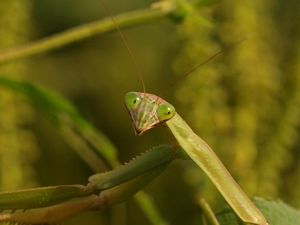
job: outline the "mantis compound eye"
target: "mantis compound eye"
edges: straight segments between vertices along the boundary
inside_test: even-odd
[[[140,96],[135,92],[128,92],[125,96],[125,102],[126,106],[129,110],[134,109],[136,108],[141,100]]]
[[[164,121],[171,119],[175,114],[176,112],[174,107],[170,104],[163,104],[159,106],[157,110],[157,115],[159,119],[161,122]]]

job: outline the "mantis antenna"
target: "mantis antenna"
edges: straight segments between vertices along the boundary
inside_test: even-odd
[[[131,48],[130,47],[128,42],[119,25],[114,17],[113,17],[111,12],[105,0],[99,0],[101,1],[103,6],[108,13],[110,15],[108,15],[111,19],[115,26],[117,31],[120,36],[123,43],[131,59],[138,74],[141,84],[142,84],[143,92],[146,93],[146,90],[144,81],[143,76],[144,78],[143,73],[135,56]]]
[[[143,73],[141,68],[140,67],[136,57],[129,45],[129,44],[118,23],[114,17],[113,17],[111,12],[105,0],[99,0],[101,1],[103,6],[107,12],[108,12],[109,16],[114,24],[119,35],[131,59],[138,74],[138,76],[142,85],[143,91],[143,93],[146,93],[145,83],[143,77],[144,77],[144,73]],[[230,50],[240,44],[246,40],[246,38],[244,38],[219,51],[212,55],[208,58],[194,67],[183,75],[176,79],[171,83],[171,87],[178,83],[178,81],[179,81],[185,78],[197,70],[202,66],[208,63],[224,53],[225,51]]]
[[[202,66],[212,61],[225,52],[232,49],[246,40],[246,38],[244,38],[240,40],[235,42],[227,47],[224,48],[212,55],[208,58],[197,65],[195,66],[183,75],[179,77],[172,82],[170,86],[172,87],[173,86],[179,82],[177,81],[179,81],[185,78],[191,74],[196,71]]]

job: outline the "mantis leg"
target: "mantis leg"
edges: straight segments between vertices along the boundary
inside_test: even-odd
[[[0,210],[13,210],[8,212],[6,211],[0,215],[0,222],[9,222],[23,224],[50,224],[60,222],[88,210],[99,210],[123,202],[140,190],[162,172],[176,156],[177,151],[173,147],[166,145],[160,145],[135,158],[129,162],[113,170],[106,172],[93,175],[89,178],[89,182],[87,186],[81,185],[65,185],[45,187],[28,189],[10,192],[4,192],[0,193]]]

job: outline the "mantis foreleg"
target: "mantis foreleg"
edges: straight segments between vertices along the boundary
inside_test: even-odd
[[[88,210],[97,210],[105,208],[124,201],[141,189],[163,171],[172,160],[176,158],[177,152],[173,147],[166,145],[162,145],[153,148],[147,152],[125,164],[111,171],[93,175],[90,178],[87,186],[81,185],[63,185],[29,189],[11,192],[6,192],[0,193],[0,210],[14,210],[11,212],[4,211],[0,216],[0,222],[4,221],[22,224],[34,224],[55,223],[60,222],[68,218]]]

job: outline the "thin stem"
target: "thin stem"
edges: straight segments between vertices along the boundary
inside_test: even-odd
[[[105,18],[100,20],[76,27],[70,29],[46,38],[21,46],[15,48],[9,49],[0,53],[0,64],[1,64],[39,54],[52,50],[61,48],[69,44],[89,38],[98,34],[101,34],[115,30],[116,30],[116,27],[110,18]],[[146,23],[151,22],[163,18],[168,15],[172,12],[172,7],[170,10],[166,10],[163,8],[149,8],[133,11],[115,16],[115,18],[118,22],[119,27],[123,28]]]
[[[209,224],[212,225],[220,225],[220,224],[217,219],[210,206],[206,201],[205,199],[198,196],[196,199],[198,206],[200,207],[203,212],[203,213],[205,220],[208,220]]]
[[[140,191],[135,195],[135,199],[140,208],[144,211],[151,223],[151,224],[160,225],[168,225],[168,222],[164,220],[161,216],[159,212],[155,206],[154,202],[150,195],[142,191]]]

